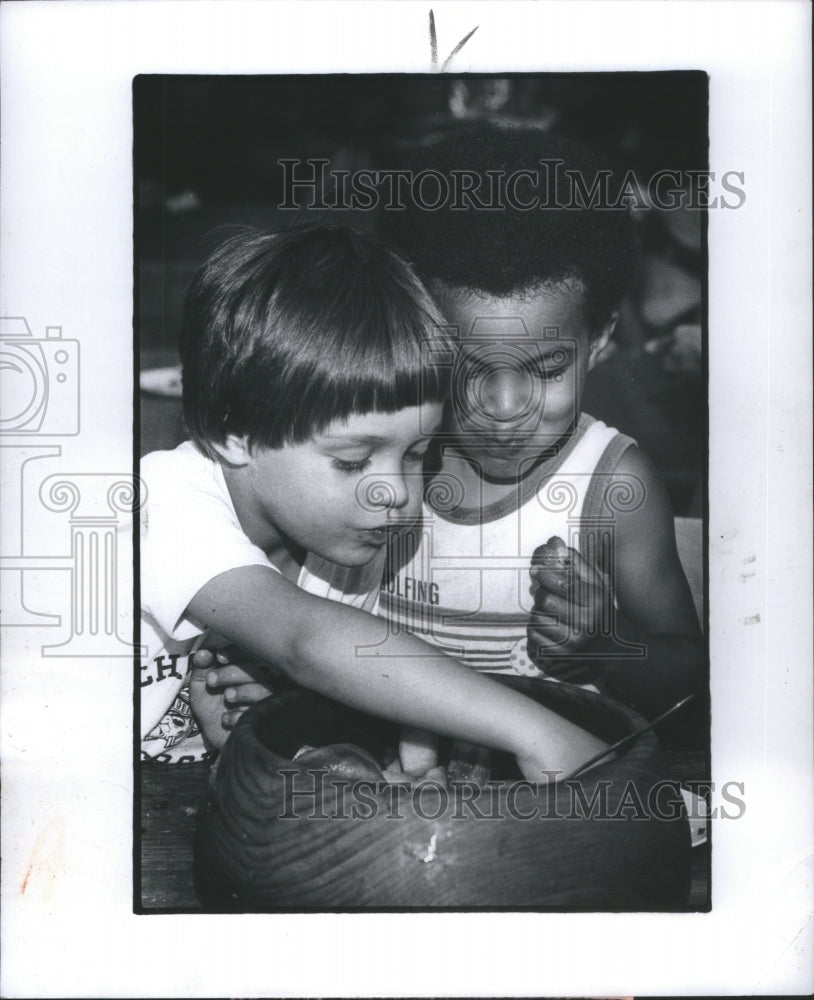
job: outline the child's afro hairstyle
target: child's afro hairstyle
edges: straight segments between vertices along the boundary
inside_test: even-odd
[[[566,171],[577,172],[588,192],[598,177],[608,177],[606,205],[619,200],[621,173],[583,146],[561,137],[531,128],[513,128],[484,124],[449,134],[433,143],[411,150],[402,166],[416,175],[427,170],[445,175],[450,193],[437,209],[429,210],[410,198],[403,211],[384,211],[380,235],[397,245],[411,260],[425,282],[502,297],[524,293],[568,279],[578,279],[584,284],[589,322],[597,330],[619,304],[632,274],[636,253],[629,210],[624,207],[586,208]],[[476,194],[481,204],[496,204],[503,207],[483,208],[462,192],[462,171],[474,175],[463,182],[464,186],[480,185]],[[556,185],[553,170],[540,162],[559,161]],[[511,206],[531,203],[531,208]]]

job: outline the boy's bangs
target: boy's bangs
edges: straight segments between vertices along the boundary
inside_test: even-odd
[[[396,250],[367,235],[347,228],[325,226],[233,239],[213,257],[193,286],[187,302],[187,330],[182,349],[185,412],[190,431],[203,448],[232,434],[246,435],[253,444],[271,448],[303,443],[335,421],[375,411],[388,412],[446,400],[454,351],[442,315],[409,264]]]
[[[389,351],[365,353],[348,363],[337,357],[330,357],[317,375],[316,382],[323,382],[327,391],[323,395],[334,416],[327,419],[345,418],[351,414],[375,411],[392,412],[405,408],[444,401],[448,395],[450,383],[447,367],[437,364],[438,345],[428,339],[422,343],[400,343],[393,345]]]
[[[297,358],[290,358],[279,381],[275,401],[268,400],[278,414],[286,413],[285,427],[277,424],[277,433],[270,432],[275,421],[268,422],[259,415],[258,433],[252,436],[257,442],[272,447],[301,443],[322,432],[333,422],[346,420],[352,415],[373,412],[393,412],[406,408],[444,402],[449,395],[451,366],[447,360],[452,356],[444,333],[435,336],[429,323],[423,340],[415,332],[408,337],[395,335],[392,327],[338,338],[332,349],[312,353],[299,351]]]

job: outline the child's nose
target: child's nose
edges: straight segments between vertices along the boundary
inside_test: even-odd
[[[396,509],[403,509],[408,503],[410,499],[410,491],[405,476],[401,474],[396,474],[392,478],[394,497],[392,506]]]
[[[410,492],[408,484],[404,475],[400,473],[383,474],[380,484],[380,489],[376,492],[379,505],[391,509],[400,510],[406,507],[410,499]]]
[[[505,422],[516,420],[528,414],[533,402],[536,389],[535,382],[530,372],[522,368],[504,368],[491,373],[483,379],[480,394],[480,402],[487,416]]]

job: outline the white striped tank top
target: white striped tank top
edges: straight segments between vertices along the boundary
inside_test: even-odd
[[[591,561],[596,563],[603,536],[607,542],[606,491],[621,456],[635,441],[583,413],[572,436],[557,455],[523,478],[511,495],[487,506],[463,507],[453,478],[440,473],[427,486],[421,522],[400,534],[390,553],[390,562],[382,587],[379,613],[389,620],[394,630],[403,629],[422,638],[481,671],[540,675],[527,656],[526,631],[533,604],[529,571],[533,550],[556,535]]]

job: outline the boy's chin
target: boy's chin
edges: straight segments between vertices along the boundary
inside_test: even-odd
[[[539,460],[539,452],[516,449],[506,448],[504,453],[500,455],[473,451],[467,454],[467,458],[483,479],[492,482],[515,482],[522,478]]]
[[[363,567],[375,560],[382,550],[383,544],[374,544],[356,543],[338,548],[330,554],[322,555],[326,560],[337,565],[349,568]]]
[[[480,471],[480,477],[485,481],[490,483],[501,484],[515,483],[522,479],[528,468],[528,465],[519,465],[515,463],[513,466],[503,465],[499,467],[482,467]]]

